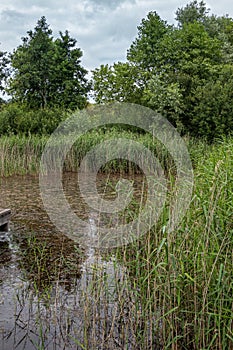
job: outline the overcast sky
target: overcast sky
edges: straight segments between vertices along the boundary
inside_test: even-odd
[[[82,49],[83,53],[82,64],[89,70],[99,67],[100,64],[112,63],[119,61],[125,61],[127,50],[137,34],[137,27],[143,18],[145,18],[149,11],[157,11],[161,18],[168,21],[170,23],[174,23],[175,12],[179,7],[183,7],[191,1],[179,0],[74,0],[1,0],[0,7],[0,50],[11,52],[15,48],[21,44],[21,37],[26,36],[27,31],[34,28],[39,18],[44,15],[53,32],[53,36],[57,38],[59,30],[63,32],[67,29],[72,37],[76,39],[78,47]],[[233,17],[233,0],[208,0],[207,7],[211,9],[211,13],[218,15],[223,15],[228,14]]]

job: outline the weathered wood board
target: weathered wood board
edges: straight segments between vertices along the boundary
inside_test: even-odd
[[[4,209],[0,208],[0,231],[8,231],[10,217],[11,215],[11,210],[9,209]]]

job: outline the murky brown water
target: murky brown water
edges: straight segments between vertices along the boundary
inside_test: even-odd
[[[65,235],[59,232],[51,222],[43,207],[40,195],[38,178],[30,176],[22,177],[18,176],[0,180],[0,208],[11,208],[12,214],[9,233],[1,233],[0,242],[0,350],[17,349],[109,349],[136,349],[132,327],[126,327],[123,321],[133,301],[133,297],[129,292],[125,293],[121,290],[121,303],[116,297],[116,281],[121,285],[128,283],[125,279],[125,268],[115,261],[114,257],[105,260],[91,249],[86,250]],[[89,210],[77,191],[77,178],[75,174],[66,174],[63,179],[66,196],[71,206],[79,216],[96,224],[98,219],[98,224],[107,219],[97,217],[95,212]],[[113,185],[117,178],[113,178],[110,186],[106,186],[106,177],[100,176],[98,180],[98,189],[108,199],[114,198],[116,194]],[[103,286],[96,291],[94,287],[98,280],[107,276],[107,288]],[[140,195],[142,187],[142,180],[139,176],[135,181],[136,194]],[[124,339],[119,338],[120,327],[124,327]],[[85,348],[82,344],[92,344]]]

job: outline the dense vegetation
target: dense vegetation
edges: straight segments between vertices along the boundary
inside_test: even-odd
[[[33,31],[29,30],[26,37],[22,38],[22,43],[11,54],[0,52],[0,89],[11,97],[6,105],[2,99],[0,115],[0,134],[43,133],[49,134],[60,123],[63,112],[83,108],[87,105],[88,93],[91,93],[97,103],[117,101],[137,103],[147,106],[161,113],[183,134],[188,134],[207,138],[211,141],[223,135],[228,135],[232,132],[233,118],[233,19],[227,16],[218,17],[210,14],[204,2],[194,0],[183,8],[179,8],[176,13],[177,26],[171,25],[161,19],[157,12],[150,12],[138,27],[137,36],[127,51],[127,61],[114,63],[113,65],[102,65],[94,70],[92,80],[88,82],[86,77],[87,71],[81,64],[82,50],[76,47],[76,39],[71,38],[68,31],[60,32],[59,38],[54,39],[44,16],[40,19]],[[39,110],[43,110],[47,118],[42,118]]]
[[[0,52],[0,88],[10,96],[9,102],[1,101],[0,114],[0,177],[16,174],[37,174],[42,153],[49,136],[71,111],[88,106],[88,94],[91,93],[98,104],[116,101],[138,103],[161,113],[178,129],[186,142],[193,163],[195,179],[193,199],[187,214],[176,231],[170,234],[166,231],[165,223],[168,214],[165,209],[158,227],[140,240],[128,247],[120,248],[114,254],[126,265],[130,284],[122,286],[116,281],[120,304],[124,297],[125,289],[132,298],[134,307],[127,319],[141,349],[230,349],[233,343],[232,324],[232,250],[233,228],[232,224],[233,180],[232,176],[233,142],[232,138],[233,120],[233,19],[225,16],[210,15],[205,3],[194,1],[176,11],[177,26],[170,25],[155,12],[150,12],[138,28],[138,34],[127,53],[127,61],[101,66],[93,71],[93,77],[90,83],[86,78],[87,71],[81,66],[82,53],[67,31],[55,40],[45,18],[41,18],[33,31],[28,31],[28,36],[22,39],[22,44],[11,54]],[[110,138],[123,137],[137,140],[155,152],[172,183],[174,173],[169,173],[170,157],[146,134],[113,125],[108,129],[92,130],[77,140],[67,157],[64,170],[75,171],[84,155],[94,146]],[[134,171],[127,163],[114,161],[101,170],[108,172]],[[101,279],[93,288],[101,289],[106,281]],[[88,341],[82,348],[88,348]]]
[[[190,138],[186,140],[194,167],[195,182],[192,202],[188,211],[178,228],[172,233],[166,232],[167,207],[164,208],[164,212],[156,229],[149,232],[147,236],[127,247],[119,248],[114,252],[127,268],[124,283],[120,281],[117,272],[115,278],[115,292],[119,300],[120,311],[124,314],[130,299],[129,315],[121,322],[118,330],[122,336],[122,341],[127,349],[129,333],[134,335],[138,349],[230,349],[233,341],[232,326],[232,258],[233,220],[232,213],[233,175],[232,171],[233,161],[233,138],[210,144]],[[38,172],[40,158],[48,137],[35,135],[30,137],[14,136],[0,138],[0,175],[25,174],[34,174]],[[94,131],[86,135],[76,143],[66,159],[66,170],[77,170],[77,163],[90,148],[106,139],[117,137],[115,129],[107,133]],[[112,299],[106,292],[109,282],[105,271],[94,267],[93,275],[96,280],[91,289],[86,291],[85,298],[86,319],[87,329],[91,318],[91,306],[93,302],[99,305],[98,293],[103,293],[102,301],[107,309]],[[40,265],[49,259],[49,255],[41,255],[41,249],[37,250],[34,265],[42,272],[33,274],[35,285],[42,276],[43,270]],[[84,349],[96,349],[98,344],[97,338],[87,338],[82,345]],[[154,147],[147,135],[141,135],[139,141],[150,147]],[[119,164],[108,164],[105,171],[121,171]],[[163,169],[167,166],[168,158],[161,152],[158,157],[164,162]],[[138,139],[137,135],[126,131],[120,136]],[[34,242],[28,251],[35,252],[37,247]],[[92,326],[99,325],[98,313]],[[136,213],[128,211],[126,214],[132,218]],[[108,320],[110,324],[117,320]]]
[[[202,136],[207,137],[211,140],[223,134],[229,134],[233,127],[233,31],[233,19],[226,16],[218,17],[213,15],[209,16],[204,2],[193,1],[188,5],[177,10],[176,15],[178,26],[172,26],[160,18],[156,12],[150,12],[147,18],[143,19],[138,29],[138,35],[128,50],[126,63],[119,62],[112,65],[103,65],[93,71],[94,95],[97,102],[102,103],[115,100],[139,103],[160,112],[183,133],[189,133],[195,136]]]

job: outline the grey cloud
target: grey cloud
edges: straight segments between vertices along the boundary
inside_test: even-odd
[[[126,2],[135,4],[135,0],[89,0],[89,3],[93,4],[95,7],[96,8],[108,8],[112,9],[116,8],[123,3],[125,3]]]
[[[82,64],[88,69],[93,69],[101,64],[123,61],[126,59],[126,52],[132,42],[137,34],[137,27],[149,11],[157,11],[161,18],[169,21],[169,23],[174,22],[174,14],[176,9],[185,5],[190,0],[170,0],[168,3],[163,0],[71,0],[64,2],[64,0],[37,0],[33,1],[29,0],[1,0],[0,7],[0,41],[1,43],[0,50],[7,51],[11,51],[21,44],[21,37],[26,36],[27,31],[34,28],[39,18],[44,15],[53,32],[54,37],[58,36],[59,31],[63,32],[67,29],[72,37],[77,38],[77,44],[83,52]],[[212,12],[216,14],[228,13],[233,18],[233,5],[232,0],[222,0],[221,4],[216,0],[209,0],[207,6],[211,8]],[[216,12],[216,9],[222,12]]]
[[[78,40],[84,53],[83,60],[85,62],[87,62],[89,68],[92,69],[97,67],[101,64],[112,63],[120,60],[121,61],[125,60],[126,56],[126,51],[132,41],[135,34],[135,24],[131,21],[127,15],[123,16],[122,14],[122,19],[120,22],[118,16],[108,18],[103,21],[96,22],[95,24],[93,23],[91,30],[84,33],[81,31],[76,31]]]
[[[26,15],[19,12],[15,10],[13,10],[5,9],[7,10],[3,10],[0,15],[0,28],[2,29],[7,27],[8,26],[13,30],[17,29],[21,27],[25,20],[25,17]],[[10,27],[11,26],[13,27]]]
[[[28,29],[25,25],[27,16],[15,10],[11,10],[5,9],[7,10],[3,10],[0,14],[0,32],[1,38],[0,42],[1,42],[0,50],[5,51],[13,51],[13,49],[17,47],[21,42],[21,36],[25,36],[26,32]]]

